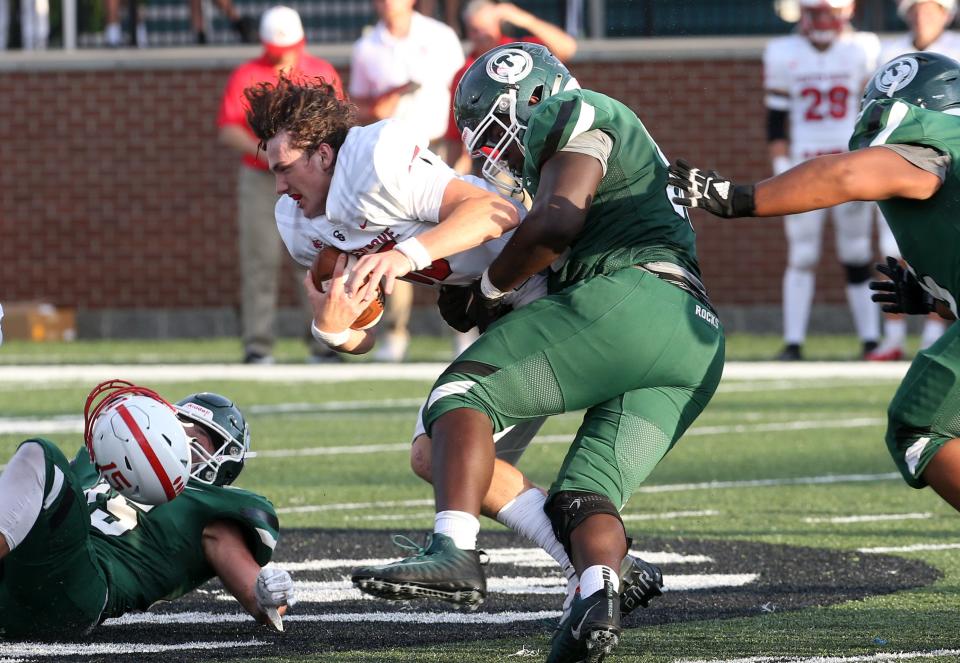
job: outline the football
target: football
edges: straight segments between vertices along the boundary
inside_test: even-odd
[[[315,257],[310,271],[314,285],[319,291],[325,292],[327,283],[332,277],[337,260],[342,252],[331,246],[325,246]],[[379,285],[376,291],[376,296],[351,325],[351,329],[364,330],[372,327],[378,323],[383,315],[384,303],[384,295]],[[356,256],[349,255],[346,270],[348,275],[358,260]]]

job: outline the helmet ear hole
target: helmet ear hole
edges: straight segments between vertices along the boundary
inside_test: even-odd
[[[533,106],[539,103],[544,97],[543,92],[544,86],[541,84],[534,88],[528,100],[528,106]]]

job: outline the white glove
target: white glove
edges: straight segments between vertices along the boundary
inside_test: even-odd
[[[278,631],[283,631],[283,627],[277,607],[283,606],[292,607],[296,602],[294,584],[292,578],[288,572],[282,569],[270,566],[262,568],[257,577],[254,589],[256,602],[267,617],[272,626]]]

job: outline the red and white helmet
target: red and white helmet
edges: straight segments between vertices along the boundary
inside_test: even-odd
[[[848,28],[854,12],[854,0],[800,0],[800,7],[801,15],[799,25],[800,31],[814,44],[818,46],[826,46],[832,43],[838,35]]]
[[[191,457],[189,440],[173,406],[151,390],[120,380],[113,380],[97,385],[88,397],[84,412],[85,424],[84,438],[90,458],[103,478],[118,492],[131,500],[145,504],[158,505],[172,500],[185,489],[189,476]]]
[[[942,6],[947,13],[951,22],[956,15],[957,7],[957,0],[898,0],[897,5],[897,11],[900,18],[906,20],[907,14],[911,7],[922,2],[932,1]]]

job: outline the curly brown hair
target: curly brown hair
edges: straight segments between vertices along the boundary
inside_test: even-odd
[[[266,149],[266,143],[275,136],[284,131],[288,132],[292,146],[304,150],[308,157],[314,153],[321,143],[327,143],[337,151],[343,143],[350,128],[357,126],[357,110],[352,104],[338,98],[336,89],[321,78],[307,78],[295,81],[282,72],[276,83],[262,82],[245,89],[243,94],[249,106],[246,118],[255,135],[260,140],[260,149]]]

